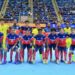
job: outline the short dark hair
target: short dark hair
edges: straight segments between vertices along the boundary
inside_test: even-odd
[[[38,31],[42,31],[41,27],[39,30],[38,28]]]
[[[67,37],[70,37],[70,34],[66,34]]]
[[[55,27],[54,29],[53,27],[51,30],[52,33],[52,31],[56,31]]]

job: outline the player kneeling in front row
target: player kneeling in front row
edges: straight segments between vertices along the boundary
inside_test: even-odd
[[[7,61],[6,59],[7,55],[7,52],[8,51],[10,51],[10,59],[9,63],[13,62],[12,61],[13,51],[17,52],[16,53],[15,58],[15,64],[19,62],[18,57],[18,53],[19,55],[18,50],[17,43],[18,45],[19,36],[15,34],[15,32],[12,28],[11,31],[7,36],[6,39],[7,51],[3,52],[5,53],[4,54],[4,63],[8,62]]]
[[[55,51],[56,63],[58,61],[57,54],[58,53],[57,46],[57,38],[56,29],[54,28],[51,29],[51,35],[50,33],[47,39],[47,49],[45,53],[45,58],[47,63],[48,61],[48,56],[50,53],[50,61],[52,61],[52,50],[56,50]]]
[[[0,32],[0,64],[2,64],[3,52],[3,46],[2,48],[3,42],[3,34],[4,33]]]
[[[24,51],[27,47],[27,61],[30,63],[32,63],[33,59],[32,61],[32,53],[33,53],[32,49],[33,37],[30,33],[29,35],[29,31],[27,29],[26,32],[24,36],[22,36],[21,40],[21,44],[20,57],[20,61],[23,62],[24,62]]]
[[[45,58],[44,50],[45,38],[45,37],[42,33],[42,29],[38,29],[38,33],[35,37],[34,35],[35,42],[34,47],[35,45],[35,50],[33,52],[33,60],[35,63],[36,53],[39,49],[39,53],[43,56],[41,56],[43,63]]]

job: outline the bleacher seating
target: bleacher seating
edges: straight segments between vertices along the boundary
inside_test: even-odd
[[[56,18],[56,15],[53,7],[52,2],[51,0],[34,0],[33,6],[33,10],[34,20],[37,20],[41,22],[41,23],[50,22],[48,21],[52,20],[52,18]]]
[[[4,17],[8,19],[17,19],[18,20],[19,19],[19,15],[28,15],[28,0],[9,0],[8,6]]]
[[[50,22],[53,20],[57,20],[57,18],[52,2],[52,0],[33,0],[33,17],[34,21],[37,20],[41,22],[41,23],[45,23]],[[9,0],[7,10],[6,8],[6,12],[4,18],[9,20],[10,18],[10,20],[14,19],[19,20],[19,16],[23,15],[28,16],[29,14],[30,9],[28,5],[28,3],[29,5],[28,0]],[[75,20],[75,10],[74,12],[75,8],[75,1],[73,0],[56,0],[60,11],[59,10],[59,14],[60,12],[63,17],[63,20],[68,20],[72,21]],[[0,0],[0,10],[1,10],[4,0]]]
[[[75,20],[75,11],[73,14],[72,10],[73,11],[72,9],[75,9],[75,4],[74,0],[57,0],[57,3],[60,10],[60,12],[62,15],[64,20],[71,20],[69,21],[74,20]]]
[[[4,0],[0,0],[0,10],[1,10]]]

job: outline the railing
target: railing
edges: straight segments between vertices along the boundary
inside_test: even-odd
[[[63,22],[63,19],[61,14],[59,14],[59,10],[56,0],[52,0],[52,3],[54,7],[54,9],[56,13],[58,21]]]
[[[9,0],[4,0],[4,1],[0,14],[0,18],[3,18],[5,14],[8,4]]]
[[[33,23],[33,0],[29,0],[29,6],[31,10],[30,11],[31,14],[28,16],[30,22]]]

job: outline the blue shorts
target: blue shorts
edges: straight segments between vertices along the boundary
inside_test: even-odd
[[[58,50],[61,51],[66,51],[66,47],[62,47],[58,46]]]
[[[57,44],[53,44],[49,45],[49,48],[52,49],[52,47],[55,51],[56,45]]]
[[[38,51],[42,52],[44,49],[44,48],[45,47],[36,45],[35,48],[36,51],[40,50]]]
[[[26,47],[28,50],[33,47],[29,44],[27,46],[26,44],[22,44],[23,51]]]
[[[11,50],[14,45],[7,45],[8,52],[10,50]],[[15,46],[13,50],[16,51],[17,50],[17,46]]]
[[[71,45],[70,50],[74,51],[75,49],[75,45]]]

